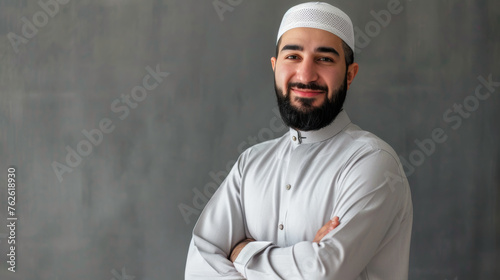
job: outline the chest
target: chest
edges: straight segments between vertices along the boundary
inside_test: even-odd
[[[301,241],[312,241],[318,229],[322,227],[332,216],[336,198],[336,183],[342,164],[330,151],[322,149],[312,149],[308,147],[299,147],[281,154],[270,155],[251,163],[245,171],[243,177],[241,198],[247,227],[248,234],[258,240],[271,241],[280,246],[289,246]]]

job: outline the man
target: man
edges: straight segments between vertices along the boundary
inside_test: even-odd
[[[290,129],[283,137],[253,146],[244,152],[203,211],[194,229],[186,266],[186,279],[333,279],[347,280],[356,279],[407,280],[412,218],[412,206],[410,189],[397,155],[390,146],[372,134],[352,124],[342,107],[346,94],[358,71],[358,64],[353,62],[354,36],[351,20],[344,12],[326,3],[310,2],[293,7],[284,15],[278,34],[276,57],[271,58],[275,79],[275,89],[281,116]]]

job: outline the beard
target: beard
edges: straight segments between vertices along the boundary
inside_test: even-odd
[[[276,85],[276,79],[274,83],[277,100],[281,117],[287,126],[298,130],[305,131],[318,130],[331,124],[337,116],[342,110],[346,96],[347,88],[347,71],[342,85],[332,93],[332,99],[328,98],[328,86],[322,86],[316,83],[303,84],[299,83],[288,83],[286,95],[283,94],[283,90]],[[314,107],[312,104],[315,99],[309,98],[295,97],[294,100],[300,103],[301,107],[299,108],[292,105],[290,93],[292,87],[295,87],[299,89],[322,90],[326,96],[323,104],[318,107]]]

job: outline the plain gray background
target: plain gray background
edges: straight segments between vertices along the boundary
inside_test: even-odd
[[[245,146],[284,134],[285,130],[271,125],[275,103],[270,57],[274,55],[276,36],[283,12],[300,1],[256,1],[106,0],[61,0],[57,12],[47,16],[38,1],[0,0],[0,226],[0,269],[0,279],[76,279],[128,280],[182,279],[191,231],[199,214],[195,212],[185,220],[179,208],[189,206],[193,210],[204,201],[195,195],[219,179],[208,174],[222,174]],[[382,25],[377,23],[373,14],[386,9],[391,0],[357,1],[330,1],[349,13],[355,26],[370,35],[355,59],[360,65],[360,71],[349,91],[345,107],[354,123],[386,140],[414,169],[408,173],[414,204],[414,221],[410,263],[410,279],[500,279],[500,177],[499,86],[481,101],[474,95],[482,77],[500,81],[500,4],[493,0],[436,1],[426,0],[401,1],[398,12]],[[7,169],[11,165],[17,169],[17,273],[7,272]],[[54,161],[66,165],[67,148],[75,150],[87,139],[81,131],[96,129],[105,117],[113,123],[114,131],[104,134],[100,142],[59,180],[53,168]],[[170,74],[126,115],[111,108],[113,103],[125,106],[121,99],[142,84],[148,65]],[[434,129],[445,131],[446,140],[424,154],[416,142],[431,138]],[[452,110],[465,102],[468,110],[462,116]],[[26,21],[39,24],[36,34],[29,33]],[[216,11],[214,3],[230,7],[223,14]],[[12,34],[18,36],[15,45],[11,43]],[[489,92],[483,87],[479,93]]]

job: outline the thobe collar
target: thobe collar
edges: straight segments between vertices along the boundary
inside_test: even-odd
[[[289,135],[291,142],[297,145],[302,144],[307,144],[319,142],[326,140],[333,137],[345,128],[351,122],[345,110],[342,110],[336,117],[332,123],[325,127],[318,130],[310,131],[302,131],[291,128],[288,130],[290,131]]]

